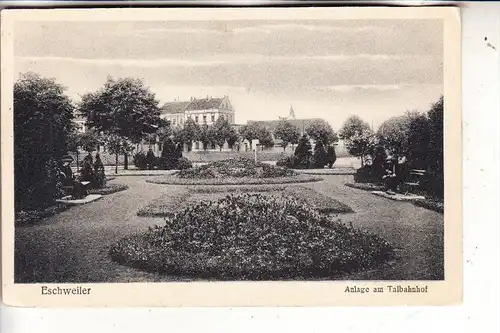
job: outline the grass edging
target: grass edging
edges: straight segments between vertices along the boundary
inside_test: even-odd
[[[438,201],[432,200],[412,200],[411,202],[416,206],[420,207],[437,212],[439,213],[444,214],[444,203]]]
[[[53,205],[42,210],[32,210],[16,212],[15,217],[15,226],[21,226],[30,225],[40,220],[60,213],[68,210],[71,206],[65,204],[59,203]]]
[[[381,191],[385,190],[385,186],[383,185],[376,184],[370,183],[345,183],[344,185],[348,187],[366,191]]]
[[[88,194],[94,194],[107,195],[115,193],[129,189],[128,185],[116,183],[117,184],[106,184],[103,188],[91,189]]]

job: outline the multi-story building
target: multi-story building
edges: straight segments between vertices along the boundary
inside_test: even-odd
[[[235,125],[235,111],[227,95],[221,98],[214,98],[210,96],[201,99],[193,97],[188,101],[177,101],[165,103],[161,110],[161,114],[160,117],[170,122],[171,126],[176,127],[183,126],[187,119],[192,119],[197,125],[213,125],[218,119],[223,118],[227,120],[230,125]],[[193,142],[192,151],[203,150],[203,146],[201,142]],[[213,143],[207,149],[212,150],[217,149]],[[228,149],[227,144],[226,143],[222,149]]]
[[[235,124],[235,111],[227,96],[220,98],[215,98],[208,96],[205,98],[200,99],[192,97],[190,101],[177,101],[165,103],[161,111],[161,117],[169,121],[172,126],[182,126],[188,118],[193,119],[195,123],[201,125],[205,124],[210,125],[214,123],[221,117],[227,119],[230,125]]]

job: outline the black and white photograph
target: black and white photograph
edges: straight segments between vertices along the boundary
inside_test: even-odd
[[[313,19],[311,15],[257,16],[231,15],[232,11],[211,10],[212,15],[169,15],[165,8],[165,20],[156,15],[154,20],[128,16],[122,20],[70,19],[60,15],[55,19],[12,19],[12,77],[2,78],[11,82],[12,166],[13,281],[15,285],[43,284],[42,294],[64,294],[64,284],[150,283],[155,284],[215,282],[299,282],[352,281],[340,289],[342,296],[364,292],[356,281],[384,282],[384,293],[426,294],[431,282],[449,279],[445,250],[445,200],[450,191],[444,189],[458,178],[459,169],[445,162],[445,122],[459,116],[455,96],[446,94],[445,21],[441,16],[366,17]],[[447,228],[461,228],[461,220],[447,222]],[[68,292],[85,295],[86,287],[79,287]],[[6,150],[2,135],[2,162]],[[6,116],[2,106],[2,126]]]

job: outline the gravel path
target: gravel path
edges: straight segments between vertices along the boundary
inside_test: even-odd
[[[109,195],[98,201],[85,205],[73,207],[66,211],[46,219],[32,226],[20,227],[16,228],[15,247],[15,279],[16,283],[53,282],[129,282],[166,281],[175,279],[168,276],[160,276],[119,265],[111,261],[107,253],[110,245],[127,235],[141,231],[152,225],[164,223],[162,218],[146,218],[136,216],[138,209],[146,205],[159,196],[185,190],[183,187],[151,184],[145,182],[146,177],[119,177],[116,182],[128,184],[129,190]],[[400,258],[392,265],[370,272],[364,272],[346,277],[351,280],[358,279],[382,279],[387,280],[404,279],[443,279],[443,215],[413,205],[407,202],[398,202],[375,196],[368,192],[347,187],[342,184],[350,180],[353,176],[326,176],[324,181],[305,185],[334,198],[350,206],[356,213],[343,215],[343,220],[381,235],[400,249],[399,254]]]

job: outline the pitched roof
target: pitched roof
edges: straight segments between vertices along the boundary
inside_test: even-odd
[[[165,103],[161,109],[161,113],[164,114],[170,114],[183,113],[186,109],[186,107],[191,103],[188,101],[186,102],[169,102]]]
[[[205,99],[193,99],[186,108],[187,111],[194,110],[206,110],[214,108],[218,108],[221,105],[223,98],[209,98]]]

